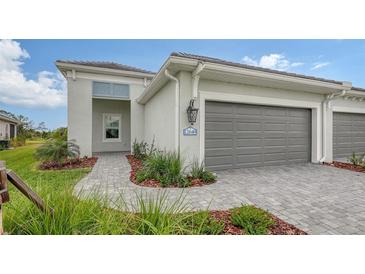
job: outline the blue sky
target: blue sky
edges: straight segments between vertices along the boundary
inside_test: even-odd
[[[44,121],[49,128],[55,128],[66,125],[65,86],[53,62],[58,59],[75,60],[113,61],[150,70],[157,71],[172,51],[180,51],[220,58],[228,60],[332,79],[351,81],[354,86],[365,87],[365,40],[15,40],[0,44],[0,108],[18,114],[26,115],[36,123]]]

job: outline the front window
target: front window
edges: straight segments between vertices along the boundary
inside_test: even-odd
[[[105,114],[107,113],[103,114],[103,141],[107,142],[112,141],[121,141],[121,115],[119,114]]]

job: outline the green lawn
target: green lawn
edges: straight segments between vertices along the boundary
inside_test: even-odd
[[[74,184],[89,172],[89,169],[79,169],[67,171],[41,171],[37,169],[38,162],[34,159],[33,155],[35,150],[40,144],[30,144],[30,145],[19,147],[13,150],[0,151],[0,159],[6,162],[7,169],[11,169],[27,183],[31,188],[42,196],[51,206],[55,206],[50,198],[50,195],[55,196],[59,193],[72,190]],[[9,183],[10,199],[12,200],[4,206],[4,224],[6,232],[16,232],[18,228],[16,223],[21,221],[21,218],[26,218],[27,213],[33,213],[37,210],[34,205]],[[22,231],[17,232],[22,233]]]
[[[6,160],[6,167],[14,171],[55,210],[54,216],[40,211],[14,188],[10,186],[10,195],[11,201],[3,206],[5,232],[12,234],[39,234],[43,235],[78,234],[179,234],[220,234],[223,230],[223,224],[210,217],[209,212],[187,213],[181,213],[184,207],[182,199],[166,209],[166,197],[163,195],[156,200],[147,202],[142,199],[137,203],[139,214],[108,209],[104,200],[96,198],[85,200],[79,200],[72,193],[74,184],[88,173],[88,169],[82,169],[62,171],[41,171],[37,169],[38,163],[33,156],[35,149],[41,144],[31,144],[17,149],[0,152],[0,160]]]
[[[80,235],[132,234],[142,235],[151,234],[159,235],[166,234],[223,234],[225,227],[224,222],[213,217],[206,211],[185,213],[186,204],[181,196],[173,205],[166,203],[167,198],[164,193],[155,200],[146,200],[139,197],[136,204],[138,214],[108,208],[106,199],[91,197],[85,200],[80,200],[73,195],[73,187],[80,179],[88,173],[90,169],[80,169],[60,171],[41,171],[37,169],[38,163],[33,156],[36,149],[40,144],[30,144],[26,146],[17,148],[13,150],[0,151],[0,160],[6,161],[7,168],[14,171],[35,191],[42,197],[46,204],[54,209],[54,214],[42,212],[11,185],[9,184],[10,197],[11,201],[3,206],[4,226],[6,233],[13,234],[52,235]],[[245,230],[247,234],[265,234],[272,222],[266,213],[256,208],[244,206],[232,214],[232,222]],[[123,205],[123,198],[121,194],[121,200],[119,205]]]

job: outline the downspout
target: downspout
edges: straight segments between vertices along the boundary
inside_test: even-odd
[[[192,76],[192,98],[195,100],[198,96],[198,88],[200,77],[199,73],[200,74],[201,73],[205,66],[205,64],[201,62],[199,62],[195,70],[193,71]]]
[[[327,133],[326,129],[327,125],[326,120],[326,114],[327,108],[330,108],[330,104],[333,99],[345,96],[345,95],[347,92],[347,90],[344,90],[340,93],[333,93],[326,96],[325,100],[322,101],[322,158],[318,161],[321,163],[323,163],[327,155],[326,154],[326,143]]]
[[[176,82],[175,91],[175,148],[177,153],[180,154],[180,84],[178,79],[170,74],[167,68],[165,71],[165,75],[170,79]]]

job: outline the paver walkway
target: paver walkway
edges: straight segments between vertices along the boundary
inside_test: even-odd
[[[99,158],[91,173],[76,185],[75,191],[84,197],[94,193],[107,196],[111,206],[122,195],[127,207],[132,209],[136,200],[136,196],[154,198],[164,192],[170,202],[182,197],[190,209],[226,209],[239,206],[243,203],[254,204],[269,211],[286,221],[295,225],[311,234],[365,234],[365,174],[331,167],[312,164],[271,167],[252,168],[240,169],[218,172],[218,182],[207,186],[182,189],[174,188],[158,189],[137,186],[129,181],[130,168],[124,153],[105,153],[97,155]]]

